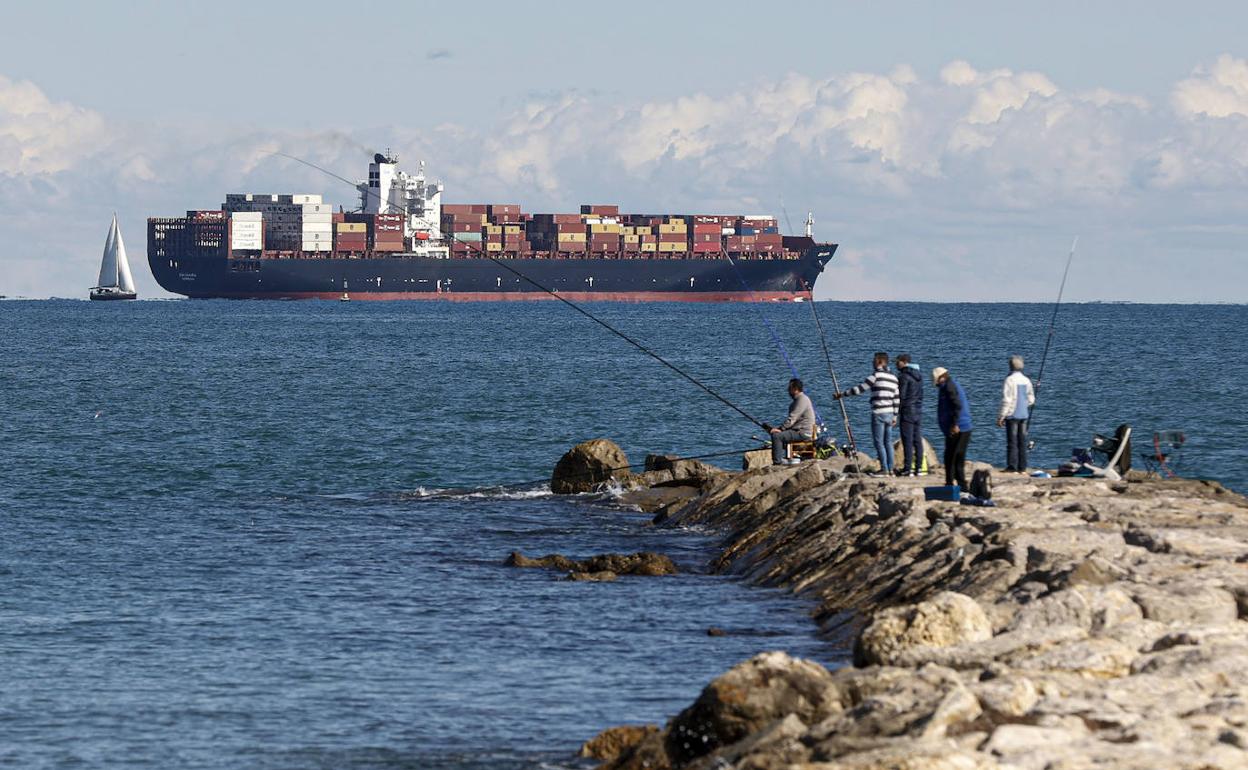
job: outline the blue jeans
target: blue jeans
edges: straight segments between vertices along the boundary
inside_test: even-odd
[[[894,418],[892,414],[872,414],[872,433],[876,451],[883,472],[887,473],[891,472],[894,466],[894,457],[891,436],[891,429]]]
[[[1007,441],[1007,470],[1025,471],[1028,464],[1028,425],[1026,419],[1019,419],[1007,418],[1005,422]]]
[[[901,439],[903,446],[903,472],[919,472],[923,464],[924,450],[921,432],[921,423],[917,420],[909,421],[903,418],[900,422]]]

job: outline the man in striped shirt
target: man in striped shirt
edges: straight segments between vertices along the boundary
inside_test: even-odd
[[[858,385],[845,391],[835,394],[836,399],[858,395],[870,390],[870,401],[872,416],[872,435],[881,467],[880,475],[891,475],[894,465],[894,459],[891,435],[891,428],[896,425],[900,403],[899,392],[899,383],[897,377],[888,371],[889,357],[885,352],[878,352],[873,356],[874,372]]]

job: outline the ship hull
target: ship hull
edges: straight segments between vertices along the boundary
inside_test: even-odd
[[[158,283],[167,291],[195,298],[272,299],[340,299],[346,291],[352,300],[518,301],[552,299],[551,291],[570,300],[723,302],[790,300],[805,297],[834,253],[835,244],[817,244],[807,239],[796,239],[795,258],[738,260],[734,263],[725,258],[670,259],[568,258],[443,258],[409,255],[356,258],[285,258],[247,259],[155,253],[149,247],[149,265]]]
[[[118,301],[133,300],[137,299],[137,293],[117,291],[107,292],[102,292],[92,291],[89,295],[90,301]]]

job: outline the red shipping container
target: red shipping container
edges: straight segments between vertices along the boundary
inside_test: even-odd
[[[520,212],[520,206],[517,204],[491,204],[487,206],[487,214],[494,216],[502,214],[511,215],[518,215]]]
[[[619,205],[594,205],[582,204],[580,210],[582,215],[611,216],[618,216],[619,212]]]
[[[390,252],[396,252],[403,251],[403,246],[401,243],[393,244],[379,242],[374,244],[373,251]]]
[[[694,224],[692,227],[692,232],[697,233],[709,233],[718,235],[722,232],[722,226],[716,223],[714,224]]]
[[[656,236],[650,236],[653,237],[657,237],[658,242],[686,242],[686,234],[682,233],[661,233]]]
[[[718,252],[722,250],[721,245],[717,242],[709,242],[705,243],[694,243],[692,249],[695,253],[714,252]]]
[[[480,225],[474,225],[470,223],[448,223],[443,225],[442,230],[446,232],[456,233],[467,232],[479,232]]]

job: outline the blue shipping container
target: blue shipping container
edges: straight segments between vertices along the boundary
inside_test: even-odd
[[[778,234],[778,227],[766,227],[761,231],[765,234]]]
[[[757,229],[750,227],[741,227],[737,229],[739,235],[757,235]]]

